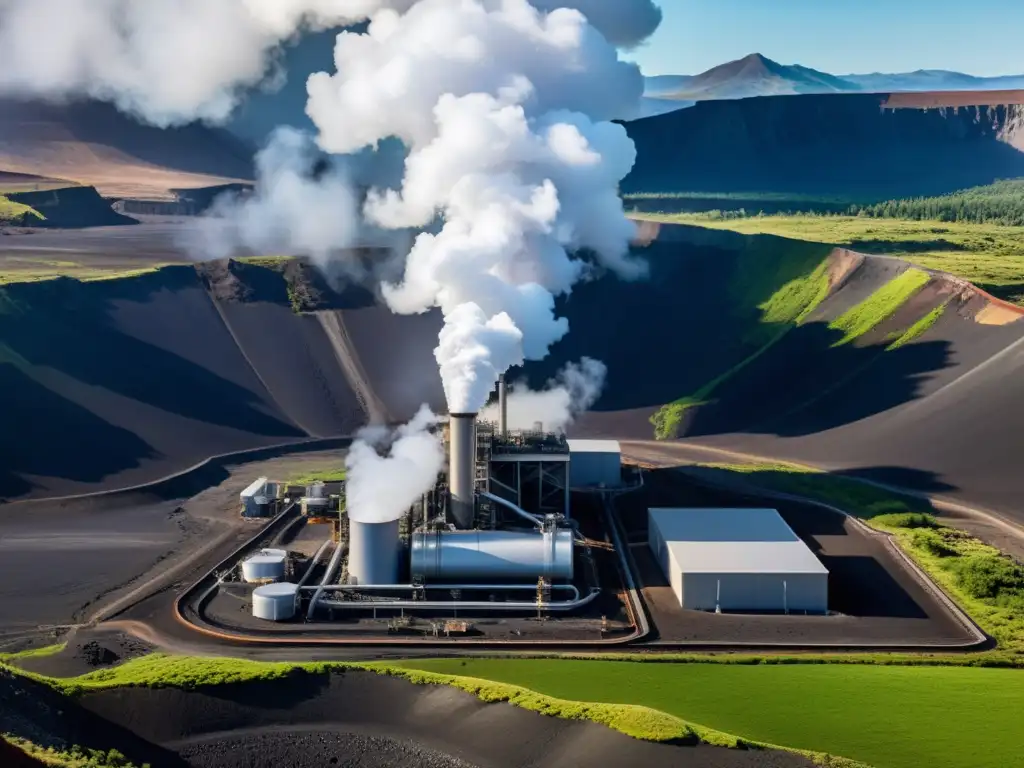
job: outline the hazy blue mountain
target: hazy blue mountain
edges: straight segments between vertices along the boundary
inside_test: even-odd
[[[909,73],[850,75],[837,76],[798,65],[783,65],[757,53],[723,64],[698,75],[664,75],[647,78],[646,96],[663,100],[696,101],[810,93],[925,91],[939,90],[995,90],[1024,88],[1024,76],[980,77],[942,70],[921,70]]]

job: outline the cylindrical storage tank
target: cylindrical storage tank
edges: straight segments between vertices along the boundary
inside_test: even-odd
[[[397,583],[399,574],[399,521],[366,523],[350,519],[349,528],[348,583],[354,585],[389,585]]]
[[[287,553],[282,550],[263,550],[252,555],[242,563],[243,578],[246,582],[257,583],[282,580],[284,578]]]
[[[298,592],[298,585],[290,583],[275,583],[257,587],[252,593],[252,613],[255,618],[273,621],[285,621],[295,616]]]
[[[554,580],[571,580],[573,576],[573,533],[563,529],[547,533],[529,533],[505,531],[456,531],[416,532],[412,534],[411,567],[412,575],[422,575],[426,581],[458,582],[497,579],[520,579],[532,581],[544,577]]]
[[[475,515],[474,502],[475,480],[475,414],[451,414],[449,420],[449,485],[452,521],[458,529],[472,529]]]

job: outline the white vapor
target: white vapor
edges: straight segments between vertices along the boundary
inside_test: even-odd
[[[413,419],[390,435],[384,434],[379,428],[361,432],[353,442],[346,457],[346,500],[348,517],[358,522],[375,523],[390,522],[399,519],[410,506],[433,486],[444,462],[444,451],[439,437],[428,430],[439,421],[427,406],[422,406]],[[394,437],[384,456],[379,453],[388,439]]]
[[[276,253],[295,253],[313,258],[323,265],[333,258],[340,260],[339,251],[356,244],[361,231],[358,199],[346,171],[336,162],[312,174],[320,153],[308,135],[291,128],[281,128],[273,134],[267,147],[258,154],[256,159],[258,183],[250,197],[223,196],[217,199],[206,217],[199,218],[182,231],[182,238],[190,251],[205,258],[224,258],[242,251],[259,254]]]
[[[607,121],[635,113],[644,88],[639,68],[619,59],[616,49],[575,10],[560,8],[543,14],[525,0],[420,0],[405,15],[385,9],[373,16],[365,34],[341,33],[335,51],[336,74],[311,75],[307,111],[319,131],[318,144],[329,153],[351,153],[397,136],[408,149],[402,188],[371,191],[363,212],[373,225],[393,229],[428,227],[440,214],[443,225],[437,234],[420,233],[407,259],[402,282],[384,285],[384,298],[394,311],[408,315],[439,306],[447,323],[436,352],[450,412],[477,412],[484,404],[500,372],[523,359],[542,359],[569,328],[555,313],[555,298],[603,267],[631,280],[645,275],[645,264],[628,256],[635,227],[624,215],[616,187],[635,162],[635,148],[622,126]],[[615,7],[626,14],[636,3],[618,2]],[[576,256],[582,248],[593,254],[593,263]]]
[[[113,102],[122,109],[156,125],[171,125],[199,119],[221,122],[235,109],[247,88],[279,85],[286,74],[277,69],[282,44],[296,39],[302,31],[340,27],[360,22],[383,8],[405,13],[418,0],[0,0],[0,94],[37,98],[89,97]],[[614,42],[630,47],[644,37],[661,18],[652,0],[534,0],[545,11],[557,6],[576,7],[594,16],[594,24]]]
[[[546,389],[539,391],[532,390],[524,383],[515,383],[509,386],[507,402],[507,426],[511,429],[532,429],[535,423],[542,422],[545,431],[561,432],[597,401],[603,389],[607,373],[605,364],[595,359],[583,357],[578,364],[569,363],[548,383]],[[499,416],[497,403],[493,403],[481,410],[480,417],[487,421],[496,422]]]

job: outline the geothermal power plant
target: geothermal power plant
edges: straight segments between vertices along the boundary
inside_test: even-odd
[[[510,430],[507,426],[507,393],[503,377],[498,383],[497,422],[484,421],[473,413],[451,413],[436,430],[445,448],[446,462],[434,486],[399,519],[372,523],[345,514],[345,483],[317,483],[294,488],[259,477],[241,493],[242,516],[254,518],[286,513],[286,506],[300,511],[293,525],[329,528],[330,536],[307,558],[296,558],[277,546],[261,547],[248,552],[221,585],[242,598],[250,587],[251,617],[266,622],[315,622],[366,617],[444,617],[488,615],[564,615],[590,605],[602,593],[591,547],[602,543],[588,539],[570,513],[571,486],[601,490],[621,487],[623,477],[617,441],[570,440],[560,433],[546,432],[539,422],[532,430]]]

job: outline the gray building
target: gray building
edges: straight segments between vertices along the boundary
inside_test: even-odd
[[[258,517],[269,514],[271,500],[268,494],[268,478],[260,477],[252,482],[240,495],[241,513],[243,517]]]
[[[828,571],[774,509],[723,509],[651,508],[648,512],[648,543],[682,608],[708,611],[827,612]]]
[[[613,488],[621,485],[621,449],[618,441],[607,440],[571,439],[568,442],[570,454],[570,483],[573,488],[590,487],[604,487]]]

